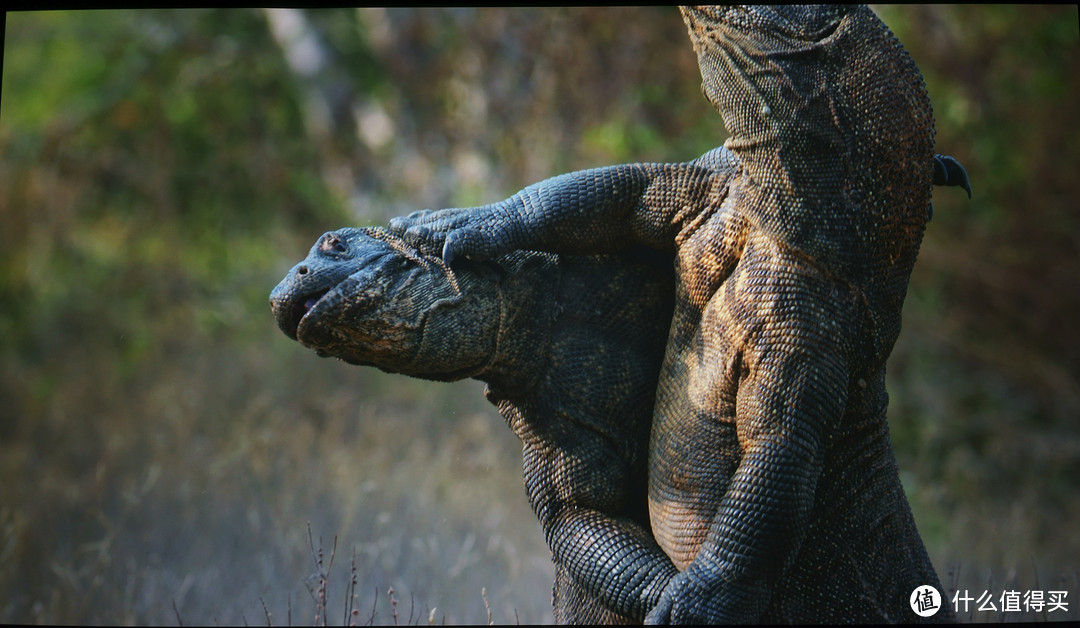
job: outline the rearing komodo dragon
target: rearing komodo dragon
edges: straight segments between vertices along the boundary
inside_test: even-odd
[[[912,621],[908,597],[922,584],[942,589],[916,528],[899,479],[886,420],[885,364],[900,330],[902,304],[931,205],[933,183],[968,186],[962,167],[951,158],[935,156],[932,110],[918,69],[893,35],[866,6],[682,8],[701,68],[704,94],[721,114],[731,137],[723,146],[687,163],[622,165],[570,173],[529,186],[508,200],[477,208],[418,212],[391,222],[391,228],[420,249],[441,253],[447,263],[462,256],[482,261],[519,248],[572,253],[616,252],[636,243],[675,254],[675,310],[658,384],[649,449],[649,514],[654,538],[679,569],[646,619],[655,622],[803,622]],[[953,619],[946,603],[934,620]]]

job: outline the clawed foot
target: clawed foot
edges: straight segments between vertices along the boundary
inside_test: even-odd
[[[673,608],[673,601],[669,595],[662,596],[658,605],[648,612],[644,620],[644,625],[671,625],[671,616]]]
[[[933,184],[945,186],[958,186],[963,188],[967,193],[970,200],[972,195],[972,189],[968,175],[962,164],[953,157],[939,154],[934,156],[933,163]]]
[[[672,578],[661,594],[658,602],[654,608],[647,613],[644,621],[644,625],[667,625],[697,623],[717,623],[705,621],[707,618],[696,616],[693,612],[698,596],[704,593],[694,588],[698,583],[691,578],[690,574],[685,571],[677,574]]]
[[[428,209],[416,211],[404,216],[392,218],[389,223],[389,230],[402,237],[408,244],[428,253],[438,253],[448,266],[456,258],[462,256],[476,260],[484,260],[496,257],[515,248],[509,236],[508,221],[496,216],[489,206],[480,208],[432,210]]]

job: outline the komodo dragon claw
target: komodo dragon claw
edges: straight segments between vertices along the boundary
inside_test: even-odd
[[[972,197],[972,190],[969,178],[966,170],[960,162],[951,156],[934,154],[933,185],[958,186],[963,188],[967,192],[969,199]]]

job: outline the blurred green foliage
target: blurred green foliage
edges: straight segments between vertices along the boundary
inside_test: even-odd
[[[681,21],[671,8],[56,11],[7,13],[0,118],[0,565],[0,622],[171,623],[173,601],[186,622],[262,620],[261,595],[279,622],[309,618],[307,521],[328,550],[331,536],[340,535],[337,574],[346,579],[348,549],[355,548],[364,606],[389,586],[450,622],[487,621],[478,590],[486,586],[498,621],[550,621],[548,554],[521,487],[519,445],[472,383],[439,386],[318,359],[275,329],[266,300],[270,289],[323,231],[349,224],[372,224],[412,209],[485,203],[563,171],[627,161],[692,159],[724,140],[722,121],[700,95],[698,69]],[[1080,567],[1080,543],[1068,522],[1080,518],[1075,479],[1080,473],[1080,361],[1077,184],[1080,55],[1076,6],[916,6],[877,7],[922,68],[938,119],[938,149],[963,161],[976,189],[972,202],[954,189],[940,189],[905,308],[905,327],[888,368],[893,438],[920,529],[946,582],[986,582],[986,570],[1037,572],[1045,584]],[[391,621],[382,596],[377,621]]]
[[[9,19],[2,108],[6,196],[2,242],[6,260],[0,279],[6,306],[3,317],[2,347],[27,357],[56,353],[72,342],[55,331],[69,328],[81,344],[101,339],[111,345],[121,341],[136,359],[159,331],[152,326],[167,311],[185,307],[195,295],[225,300],[214,312],[191,312],[206,333],[232,311],[231,328],[265,297],[263,287],[236,280],[277,258],[275,249],[263,239],[274,232],[342,221],[341,205],[321,183],[313,147],[306,141],[293,87],[281,56],[265,54],[273,45],[261,16],[250,12],[167,11],[93,12],[76,15],[62,12],[14,14]]]

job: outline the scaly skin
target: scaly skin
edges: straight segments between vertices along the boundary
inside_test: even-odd
[[[528,187],[506,201],[476,208],[424,211],[391,221],[391,228],[425,251],[442,252],[443,259],[485,259],[520,248],[569,253],[615,252],[635,243],[676,254],[675,310],[656,395],[649,455],[649,513],[655,539],[680,570],[646,620],[656,623],[917,621],[907,599],[922,584],[943,590],[920,538],[900,483],[886,420],[885,363],[899,333],[902,303],[931,205],[932,184],[969,186],[963,169],[951,158],[933,155],[933,114],[918,70],[891,32],[864,6],[683,8],[702,72],[704,93],[722,115],[731,137],[724,146],[683,164],[634,164],[570,173]],[[929,622],[955,619],[946,604]]]
[[[524,473],[529,497],[551,547],[556,568],[553,605],[559,623],[641,623],[677,570],[648,532],[646,456],[654,394],[672,309],[673,280],[670,258],[644,251],[620,256],[573,257],[519,252],[488,263],[459,262],[453,271],[437,257],[421,255],[382,229],[344,229],[325,234],[270,295],[273,312],[283,332],[324,356],[335,356],[352,363],[435,380],[474,378],[490,383],[486,393],[523,442]]]

